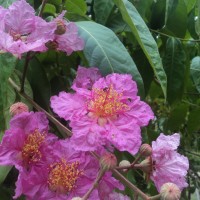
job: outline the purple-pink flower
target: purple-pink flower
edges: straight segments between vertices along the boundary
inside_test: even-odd
[[[132,80],[131,75],[125,74],[118,74],[114,73],[106,76],[107,77],[100,77],[100,74],[97,68],[93,68],[87,69],[79,66],[77,74],[77,78],[75,79],[72,88],[76,91],[73,94],[62,92],[57,96],[51,97],[51,106],[58,115],[66,120],[70,120],[70,125],[72,128],[73,135],[71,138],[71,143],[75,149],[86,151],[94,150],[103,145],[113,145],[121,151],[127,151],[133,154],[136,154],[141,144],[141,131],[140,127],[146,126],[149,122],[149,120],[154,118],[154,115],[151,109],[145,102],[141,101],[139,96],[137,96],[137,89],[136,82]]]
[[[68,22],[64,19],[63,18],[65,14],[64,10],[58,17],[54,19],[53,23],[57,26],[57,29],[55,31],[54,39],[48,43],[47,44],[48,47],[54,49],[65,52],[69,55],[73,52],[83,50],[84,46],[84,42],[78,35],[78,28],[75,23],[71,22]]]
[[[34,166],[39,166],[47,159],[46,155],[51,151],[51,144],[57,140],[57,137],[49,133],[48,132],[48,121],[44,113],[39,112],[33,113],[35,112],[23,112],[23,113],[16,115],[11,119],[10,123],[10,127],[5,133],[3,137],[2,141],[0,145],[0,165],[14,165],[17,169],[22,170],[28,171]]]
[[[59,140],[53,145],[54,151],[49,155],[49,159],[40,168],[34,167],[31,171],[27,177],[26,173],[21,172],[17,184],[15,199],[23,193],[29,200],[45,200],[49,199],[60,200],[70,200],[74,197],[83,197],[92,186],[93,183],[97,176],[100,169],[98,160],[88,152],[75,151],[70,145],[69,141],[63,141]],[[91,194],[88,200],[105,200],[114,189],[117,188],[121,190],[124,189],[122,184],[112,177],[110,172],[107,172],[103,177],[98,185]]]
[[[20,57],[24,53],[30,51],[39,51],[41,52],[47,50],[47,48],[45,45],[47,42],[54,39],[54,32],[56,29],[56,25],[50,22],[48,23],[39,17],[35,16],[35,12],[33,8],[24,0],[18,0],[11,5],[10,5],[8,9],[0,9],[0,14],[2,17],[0,20],[1,33],[0,46],[1,50],[6,51],[4,52],[9,52]]]
[[[161,186],[166,183],[170,182],[176,184],[181,190],[186,187],[188,185],[185,179],[189,166],[188,158],[184,156],[179,154],[176,150],[179,145],[180,141],[180,134],[176,133],[170,136],[167,136],[161,133],[161,134],[157,139],[156,141],[152,142],[152,147],[153,151],[152,158],[153,166],[153,170],[151,174],[151,178],[154,182],[156,186],[158,191],[160,191]]]

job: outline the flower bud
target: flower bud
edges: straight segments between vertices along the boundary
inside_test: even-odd
[[[139,152],[142,156],[146,157],[151,156],[152,152],[152,147],[148,144],[144,144],[142,145],[141,146]]]
[[[57,20],[56,24],[57,22],[57,28],[54,33],[58,35],[61,35],[65,33],[66,31],[66,25],[65,25],[63,20]]]
[[[123,167],[130,166],[132,164],[127,160],[123,160],[119,163],[119,167]],[[127,169],[122,169],[123,172],[127,172],[129,170]]]
[[[150,156],[148,157],[139,164],[135,164],[134,167],[141,170],[146,173],[149,174],[152,172],[153,162],[152,164],[152,159]]]
[[[11,116],[14,116],[23,112],[28,112],[29,110],[28,106],[21,102],[18,102],[14,104],[10,107],[10,112]]]
[[[74,197],[70,200],[82,200],[82,198],[78,197]]]
[[[166,184],[162,185],[160,193],[161,195],[161,200],[179,200],[181,196],[181,192],[177,185],[173,183],[164,183]]]
[[[56,50],[58,47],[58,43],[55,41],[47,41],[49,42],[45,43],[45,45],[48,49],[52,50]]]
[[[103,155],[100,159],[100,164],[103,170],[109,170],[115,168],[117,165],[117,159],[115,155],[111,153],[108,153],[107,151],[107,153]]]

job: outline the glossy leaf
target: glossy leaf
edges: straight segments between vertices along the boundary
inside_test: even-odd
[[[17,0],[0,0],[0,4],[1,6],[6,8],[10,6],[8,5],[10,5]]]
[[[185,67],[185,63],[186,59],[182,44],[181,43],[178,39],[173,38],[169,38],[167,41],[166,46],[165,55],[163,59],[163,62],[165,70],[167,75],[168,81],[167,90],[167,94],[168,98],[167,98],[169,103],[172,103],[177,100],[180,100],[182,96],[183,92],[184,83]]]
[[[200,56],[196,56],[198,57],[193,58],[191,64],[190,71],[192,79],[196,87],[196,88],[200,94]]]
[[[65,7],[67,11],[67,12],[71,13],[75,13],[81,15],[85,15],[87,10],[87,5],[85,1],[83,0],[66,0],[65,3]]]
[[[113,10],[114,5],[113,1],[109,0],[94,0],[94,8],[95,18],[96,22],[105,25],[107,21],[110,14],[111,14],[112,8]]]
[[[166,0],[166,5],[165,22],[165,30],[179,37],[184,37],[186,33],[187,27],[187,8],[185,2],[182,0]]]
[[[139,44],[143,50],[150,64],[153,69],[154,73],[158,80],[162,88],[165,98],[166,96],[167,78],[164,70],[162,64],[157,45],[148,28],[136,9],[129,1],[125,0],[114,0],[115,3],[121,12],[122,15],[124,20],[130,27]]]
[[[53,15],[56,13],[56,7],[54,5],[47,3],[44,8],[43,13],[47,13]]]
[[[84,39],[85,43],[84,53],[87,60],[90,66],[95,66],[99,68],[103,74],[108,74],[113,72],[120,73],[130,73],[136,81],[140,90],[140,94],[144,94],[144,88],[142,79],[140,74],[134,62],[130,56],[126,49],[120,41],[113,32],[109,29],[103,26],[93,22],[77,22],[79,29],[80,36]]]

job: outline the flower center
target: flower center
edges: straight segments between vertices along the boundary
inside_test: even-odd
[[[112,84],[109,88],[99,89],[97,88],[93,89],[93,94],[92,99],[89,103],[88,105],[88,109],[89,111],[94,113],[96,116],[101,117],[111,117],[124,112],[128,110],[130,108],[126,104],[122,102],[121,98],[123,94],[122,93],[118,93],[115,89],[114,91]]]
[[[69,192],[74,188],[75,188],[75,184],[77,180],[83,173],[83,171],[79,170],[78,171],[79,162],[75,161],[77,162],[68,163],[63,159],[61,161],[50,165],[50,170],[48,178],[48,185],[50,190],[59,192],[60,193],[65,193],[65,194]]]
[[[13,38],[14,41],[16,41],[20,40],[24,42],[28,39],[27,38],[28,34],[26,34],[22,35],[11,30],[10,29],[10,34]]]
[[[41,158],[42,157],[41,153],[39,149],[42,143],[44,142],[46,135],[45,133],[41,133],[36,129],[33,133],[28,135],[27,139],[25,141],[24,145],[22,149],[22,154],[23,162],[28,165],[28,164],[38,162]]]

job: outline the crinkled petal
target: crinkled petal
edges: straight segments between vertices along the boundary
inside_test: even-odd
[[[132,154],[135,155],[138,151],[141,145],[142,140],[141,137],[141,131],[139,126],[133,121],[129,121],[125,118],[122,117],[118,119],[118,120],[110,122],[109,127],[110,125],[109,133],[107,137],[108,139],[118,150],[123,151],[127,151]]]
[[[52,96],[50,102],[51,100],[51,106],[54,112],[60,116],[60,117],[65,119],[66,120],[72,120],[73,118],[78,119],[83,116],[87,113],[86,106],[85,108],[86,101],[85,97],[76,94],[72,94],[64,92],[60,92],[58,96]]]
[[[91,90],[94,83],[100,78],[101,78],[101,75],[98,68],[93,67],[89,68],[84,68],[86,67],[79,66],[78,68],[76,77],[74,81],[73,82],[72,89],[81,94],[84,94],[85,90],[83,89],[90,90]]]
[[[141,126],[147,126],[150,120],[153,119],[154,119],[154,113],[152,111],[150,106],[144,102],[139,100],[141,99],[138,97],[137,97],[128,104],[129,108],[129,110],[125,114],[132,118],[129,119],[134,120],[135,120],[138,125]]]

